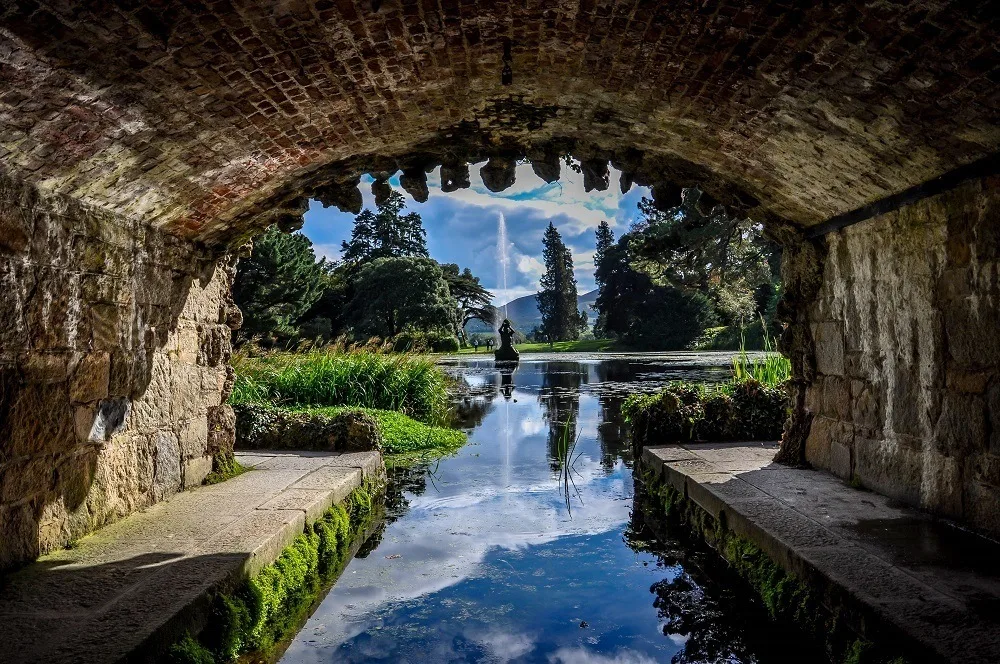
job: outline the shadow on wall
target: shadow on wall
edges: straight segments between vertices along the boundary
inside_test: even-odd
[[[224,401],[229,353],[228,266],[205,249],[131,222],[65,201],[42,201],[30,189],[0,178],[0,319],[7,322],[0,328],[0,534],[0,570],[30,560],[100,526],[142,508],[186,486],[199,483],[211,468],[209,445],[212,411]]]

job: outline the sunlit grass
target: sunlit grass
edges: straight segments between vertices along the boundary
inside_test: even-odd
[[[271,352],[258,355],[234,353],[233,362],[236,378],[230,404],[259,403],[287,407],[316,406],[352,406],[397,411],[427,423],[440,423],[446,420],[448,405],[445,376],[432,361],[422,356],[406,354],[391,354],[365,349],[353,349],[336,346],[307,352]]]
[[[733,375],[732,382],[738,384],[753,380],[769,387],[779,387],[791,378],[791,363],[789,359],[777,351],[776,341],[765,334],[763,338],[764,346],[763,356],[750,357],[745,346],[745,339],[741,334],[741,343],[739,351],[732,359]]]

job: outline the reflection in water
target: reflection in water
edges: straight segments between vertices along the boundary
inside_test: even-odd
[[[652,390],[683,375],[724,379],[727,371],[702,365],[691,355],[618,359],[550,357],[523,358],[509,386],[489,361],[454,361],[446,368],[466,386],[456,404],[456,423],[470,431],[470,442],[454,458],[392,472],[385,529],[356,558],[286,652],[283,662],[436,661],[611,662],[701,661],[750,662],[781,661],[761,654],[760,639],[747,638],[744,622],[730,620],[725,608],[730,600],[688,568],[683,556],[670,556],[643,544],[631,519],[631,459],[620,415],[620,404],[629,393]],[[559,443],[568,436],[576,444],[569,462],[576,492],[569,506],[564,491],[567,454]],[[709,359],[725,366],[729,356]]]

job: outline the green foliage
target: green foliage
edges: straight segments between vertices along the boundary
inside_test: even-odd
[[[457,264],[442,264],[441,267],[451,295],[457,304],[458,312],[458,325],[461,330],[470,320],[477,319],[482,321],[488,325],[492,326],[496,317],[496,309],[490,305],[493,295],[481,285],[479,278],[474,276],[467,267],[462,272]]]
[[[632,395],[626,399],[622,408],[623,418],[630,424],[634,446],[639,447],[676,441],[699,440],[779,440],[786,417],[786,396],[783,389],[765,386],[751,379],[738,383],[726,383],[715,385],[675,382],[657,394]]]
[[[238,353],[232,358],[236,376],[230,403],[269,403],[281,406],[353,406],[400,411],[423,422],[436,423],[445,420],[448,410],[448,399],[444,374],[428,359],[410,355],[391,355],[368,351],[328,348],[304,353],[269,353],[259,357]]]
[[[213,459],[213,471],[204,479],[204,484],[211,485],[219,483],[236,477],[250,470],[251,469],[244,466],[231,454],[218,454]]]
[[[734,383],[742,383],[752,380],[769,387],[779,387],[791,378],[791,364],[789,359],[777,352],[776,345],[772,339],[765,334],[763,340],[765,354],[763,358],[751,358],[747,353],[745,341],[741,336],[740,353],[732,358]],[[762,329],[765,325],[762,317],[760,323]]]
[[[642,349],[677,350],[687,348],[704,330],[718,322],[712,301],[704,293],[679,289],[669,285],[657,285],[651,277],[634,269],[630,263],[629,247],[630,235],[625,235],[615,244],[603,246],[597,255],[597,269],[594,275],[600,288],[596,304],[598,315],[595,334],[619,339],[630,347]],[[599,238],[599,242],[607,243],[608,238]]]
[[[342,243],[343,261],[348,264],[362,264],[382,258],[415,257],[427,257],[426,236],[420,215],[415,212],[400,214],[405,206],[405,198],[397,191],[393,190],[386,201],[377,206],[376,213],[366,208],[356,217],[350,240]]]
[[[397,335],[392,340],[393,352],[457,352],[460,348],[459,339],[453,335],[440,332],[425,332],[407,331]]]
[[[550,223],[543,236],[543,259],[546,270],[540,281],[541,289],[537,296],[538,307],[542,320],[542,332],[552,341],[574,340],[578,338],[581,331],[587,324],[586,318],[577,310],[578,294],[571,251],[563,242],[557,229]]]
[[[363,266],[358,273],[354,285],[354,295],[349,307],[356,330],[370,336],[391,337],[409,329],[423,331],[439,330],[450,334],[456,329],[457,309],[440,265],[428,258],[399,257],[377,259]]]
[[[173,645],[169,650],[166,657],[167,664],[215,664],[216,660],[214,654],[189,635],[186,635],[181,641]]]
[[[346,565],[351,544],[369,525],[376,516],[376,497],[383,489],[381,484],[366,483],[352,492],[343,504],[333,506],[314,522],[306,525],[304,532],[285,548],[276,560],[233,591],[216,594],[211,607],[209,623],[197,640],[188,635],[169,650],[167,661],[178,664],[218,664],[235,661],[242,655],[253,653],[267,657],[280,640],[292,634],[308,613],[321,590],[332,582]]]
[[[255,239],[251,255],[239,261],[233,287],[233,297],[243,314],[243,324],[238,333],[241,341],[257,336],[272,342],[297,336],[299,321],[321,295],[325,282],[324,262],[317,263],[310,240],[300,233],[287,234],[272,226]]]
[[[371,416],[378,422],[383,439],[383,450],[387,455],[401,454],[431,450],[452,451],[462,446],[466,441],[466,434],[459,430],[425,424],[396,411],[362,408],[357,409]],[[328,407],[304,409],[300,412],[330,416],[347,409]]]

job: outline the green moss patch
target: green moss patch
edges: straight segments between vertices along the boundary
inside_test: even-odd
[[[217,454],[213,459],[213,471],[204,479],[204,484],[209,485],[220,483],[238,476],[250,470],[250,468],[242,466],[232,453],[227,454]]]
[[[444,453],[453,452],[466,443],[466,435],[461,431],[453,429],[425,424],[396,411],[357,408],[374,418],[378,424],[382,435],[383,449],[387,455],[397,455],[433,451],[439,451]],[[330,416],[347,409],[337,408],[314,408],[300,411]]]
[[[341,573],[349,560],[352,546],[371,526],[379,516],[379,497],[385,490],[382,482],[368,482],[351,493],[343,503],[332,507],[313,523],[307,524],[304,531],[269,565],[231,591],[217,593],[212,600],[209,620],[198,636],[188,635],[169,649],[165,659],[172,664],[217,664],[234,661],[242,656],[253,653],[268,659],[277,644],[292,636],[312,610],[316,601]]]

